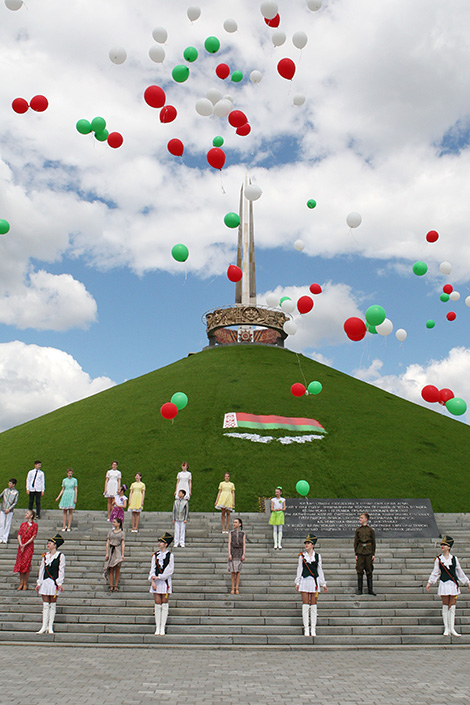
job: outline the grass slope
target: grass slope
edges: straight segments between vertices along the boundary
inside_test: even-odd
[[[106,506],[102,495],[105,473],[113,459],[117,459],[125,482],[129,485],[140,470],[147,487],[146,510],[169,510],[172,505],[176,474],[182,461],[188,459],[193,476],[194,491],[190,507],[195,511],[212,511],[218,484],[227,469],[236,485],[236,502],[238,511],[256,511],[258,496],[271,495],[275,486],[282,484],[285,496],[295,496],[296,480],[305,479],[311,484],[311,497],[430,497],[435,511],[459,512],[468,510],[469,478],[466,467],[470,444],[470,429],[463,424],[406,401],[304,357],[285,350],[260,346],[236,346],[206,350],[0,434],[0,477],[2,489],[12,474],[19,479],[20,506],[26,506],[25,477],[35,458],[41,458],[46,475],[45,507],[53,508],[67,467],[72,465],[79,482],[79,508],[98,509]],[[224,413],[232,411],[314,417],[327,429],[327,438],[304,444],[258,443],[224,437],[222,426]],[[159,414],[161,404],[169,400],[175,391],[185,391],[190,404],[170,423]],[[302,370],[307,382],[317,379],[324,385],[320,395],[296,398],[289,393],[292,382],[303,381]]]

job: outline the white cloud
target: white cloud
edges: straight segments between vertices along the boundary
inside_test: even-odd
[[[326,366],[332,367],[333,363],[333,359],[328,358],[321,353],[316,351],[314,351],[310,356],[312,359]]]
[[[0,344],[0,430],[7,429],[54,410],[62,406],[95,394],[114,385],[113,381],[106,377],[91,378],[80,366],[72,356],[58,349],[25,344],[19,341],[15,341],[8,343]]]

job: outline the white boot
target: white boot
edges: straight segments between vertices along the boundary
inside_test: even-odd
[[[455,619],[456,605],[453,605],[449,607],[449,617],[448,619],[449,623],[449,627],[450,633],[452,636],[459,637],[462,635],[456,631],[454,627],[455,627]]]
[[[450,636],[449,625],[449,609],[448,605],[443,604],[442,607],[442,617],[444,625],[444,629],[443,636]]]
[[[304,630],[304,636],[310,636],[309,623],[309,610],[310,606],[307,604],[302,604],[302,615]]]
[[[279,525],[278,528],[278,549],[282,549],[282,538],[283,530],[282,525]]]
[[[277,526],[274,526],[273,529],[274,548],[275,549],[279,548],[278,547],[278,539]]]
[[[155,631],[155,635],[160,635],[161,622],[162,612],[162,605],[160,604],[155,603],[154,609],[155,619],[155,623],[156,627]]]
[[[311,630],[311,635],[312,637],[316,636],[317,611],[317,605],[310,605]]]
[[[160,631],[160,635],[165,635],[165,629],[168,615],[169,605],[168,603],[163,603],[161,606],[161,620]]]
[[[50,603],[49,615],[48,624],[48,631],[49,635],[54,633],[53,626],[55,618],[56,612],[56,603]]]
[[[49,610],[50,604],[47,602],[43,602],[43,618],[42,625],[41,629],[37,632],[35,633],[39,634],[42,634],[46,632],[48,628]]]

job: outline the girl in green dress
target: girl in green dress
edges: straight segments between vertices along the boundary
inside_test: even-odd
[[[73,477],[73,469],[70,467],[67,471],[67,477],[62,480],[62,488],[56,500],[57,503],[60,499],[59,508],[63,509],[63,524],[62,531],[70,532],[73,515],[73,511],[76,505],[78,493],[78,484],[77,479]]]

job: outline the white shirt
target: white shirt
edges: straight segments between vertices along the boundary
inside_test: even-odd
[[[277,511],[282,510],[283,506],[284,501],[285,503],[285,498],[282,497],[278,498],[275,496],[271,498],[272,505],[273,507],[273,511]]]
[[[158,574],[156,572],[156,561],[155,554],[153,555],[152,560],[151,569],[149,575],[149,581],[151,582],[152,578],[156,578],[158,580],[170,580],[174,572],[174,557],[173,553],[170,553],[170,559],[168,564],[164,571]],[[159,563],[160,569],[163,565],[163,561],[169,551],[167,550],[163,551],[157,551],[157,558]]]
[[[62,552],[56,551],[54,555],[49,552],[47,552],[41,562],[37,584],[40,587],[44,581],[48,579],[47,572],[45,575],[44,565],[50,565],[53,560],[57,558],[58,554],[60,556],[59,563],[59,572],[58,577],[56,582],[58,586],[62,586],[64,581],[65,571],[65,557]]]
[[[433,570],[429,578],[428,582],[432,584],[436,583],[440,578],[441,570],[439,564],[439,559],[446,568],[449,568],[451,565],[453,556],[452,556],[451,552],[446,560],[442,553],[439,557],[435,559],[434,566]],[[460,565],[459,561],[457,557],[455,557],[456,561],[456,574],[458,579],[462,582],[466,584],[470,582],[468,578],[463,571]]]
[[[26,490],[30,492],[45,492],[45,476],[44,472],[40,469],[34,468],[28,472],[26,483]],[[34,481],[34,486],[32,485]]]
[[[180,490],[185,490],[186,493],[185,498],[189,500],[190,494],[189,482],[192,478],[191,472],[187,471],[180,471],[177,475],[177,480],[176,497]]]
[[[318,556],[318,577],[317,581],[319,586],[322,587],[326,586],[326,583],[322,567],[322,562],[321,555],[317,554],[313,551],[311,558],[306,550],[299,557],[296,577],[295,581],[295,585],[299,585],[302,577],[303,567],[303,557],[308,564],[314,562],[316,556]]]

